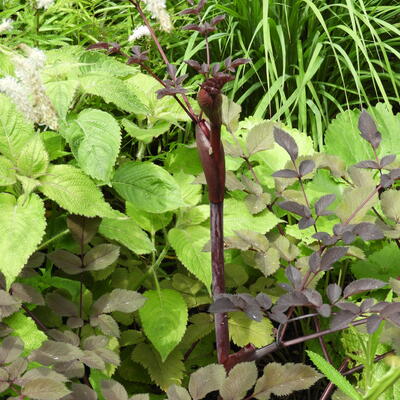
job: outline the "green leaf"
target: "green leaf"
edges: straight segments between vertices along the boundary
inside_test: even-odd
[[[24,202],[22,196],[17,200],[11,195],[3,193],[0,196],[0,253],[2,256],[0,264],[0,271],[6,276],[7,287],[9,287],[21,271],[23,267],[40,242],[44,234],[46,223],[44,212],[45,212],[43,201],[36,195],[32,195]]]
[[[209,241],[209,229],[201,226],[190,226],[183,229],[179,228],[174,228],[169,231],[168,235],[168,239],[175,251],[178,258],[186,268],[202,282],[205,284],[207,289],[210,290],[211,282],[211,257],[209,252],[202,252],[203,247]]]
[[[88,176],[84,174],[81,170],[70,165],[53,165],[49,167],[48,174],[40,179],[41,183],[40,190],[48,197],[73,214],[83,215],[89,217],[93,217],[97,216],[115,218],[119,213],[113,210],[109,204],[105,202],[102,193]]]
[[[174,177],[181,190],[182,198],[183,202],[185,207],[190,206],[194,206],[198,204],[201,200],[202,192],[202,186],[199,184],[193,184],[195,177],[192,175],[187,175],[181,171],[175,174]]]
[[[333,383],[344,393],[350,397],[355,400],[361,400],[362,398],[361,396],[355,389],[348,380],[344,377],[330,364],[319,355],[318,354],[308,350],[307,353],[311,360],[324,375]]]
[[[31,318],[26,316],[23,311],[19,311],[6,319],[4,322],[13,330],[13,335],[21,338],[24,343],[24,348],[26,352],[30,352],[40,347],[47,338],[44,332],[38,329],[36,324]]]
[[[195,372],[191,374],[188,387],[193,400],[199,400],[204,398],[210,392],[219,390],[222,386],[225,379],[226,373],[225,368],[220,364],[210,364],[205,367],[201,368]]]
[[[187,306],[181,294],[175,290],[167,289],[163,289],[159,291],[150,290],[143,293],[147,300],[143,307],[138,311],[141,319],[144,332],[161,356],[163,363],[168,356],[181,340],[185,332],[188,318],[188,313]]]
[[[256,381],[258,374],[257,368],[254,362],[243,362],[236,365],[229,373],[229,375],[224,382],[222,387],[220,391],[220,394],[224,400],[240,400],[244,398],[248,390],[252,388]]]
[[[173,384],[179,385],[183,377],[183,372],[185,368],[182,359],[183,357],[181,353],[177,351],[173,351],[163,363],[159,354],[151,345],[142,343],[142,344],[137,345],[132,353],[132,359],[133,361],[141,364],[149,373],[153,381],[160,387],[165,390]]]
[[[247,149],[249,156],[261,151],[268,150],[273,148],[275,142],[273,134],[275,123],[271,121],[266,121],[254,126],[250,129],[247,135]]]
[[[78,80],[69,79],[71,80],[53,81],[45,83],[46,92],[52,103],[59,117],[63,121],[65,121],[67,113],[72,102],[79,84]]]
[[[235,132],[237,129],[241,111],[241,106],[230,99],[227,96],[223,95],[222,98],[223,99],[222,104],[222,118],[223,124],[227,127],[230,132]]]
[[[386,243],[384,247],[368,256],[368,260],[360,260],[351,264],[351,270],[357,279],[368,278],[373,278],[387,281],[391,278],[397,278],[399,275],[398,260],[400,256],[400,250],[394,242]]]
[[[64,383],[51,379],[43,378],[39,378],[27,382],[22,389],[22,394],[27,397],[37,400],[58,400],[65,396],[69,394],[70,392],[66,387]]]
[[[16,181],[16,173],[15,168],[13,164],[10,160],[3,156],[0,156],[0,186],[6,186],[14,184]]]
[[[133,219],[120,220],[116,219],[104,218],[101,223],[99,229],[100,234],[111,240],[115,240],[125,246],[133,252],[137,254],[148,254],[155,250],[151,241],[145,232],[135,223]]]
[[[113,179],[113,186],[122,197],[138,208],[148,212],[159,213],[175,209],[182,205],[182,200],[179,186],[170,174],[166,170],[161,167],[151,163],[145,163],[125,162],[116,172]]]
[[[273,327],[268,318],[264,318],[259,322],[248,318],[244,312],[234,312],[230,313],[228,322],[229,326],[229,331],[232,341],[238,346],[243,347],[250,343],[257,347],[262,347],[274,342]]]
[[[274,228],[281,220],[273,213],[268,210],[265,210],[256,215],[252,215],[244,202],[232,198],[226,200],[224,204],[224,236],[233,236],[235,231],[244,230],[250,230],[264,234]]]
[[[171,212],[168,212],[160,214],[149,213],[145,211],[138,209],[136,206],[129,202],[126,202],[126,213],[130,216],[132,220],[140,226],[140,227],[148,232],[156,232],[161,229],[165,227],[171,222],[173,215]]]
[[[18,173],[25,176],[33,178],[39,177],[41,175],[46,172],[49,164],[49,157],[46,150],[41,138],[39,135],[35,135],[28,141],[25,147],[21,151],[17,161],[17,165]]]
[[[290,394],[294,391],[307,389],[323,376],[309,366],[302,364],[289,363],[282,365],[274,362],[269,364],[264,368],[264,372],[262,377],[258,379],[254,391],[254,397],[260,400],[268,400],[272,394],[279,396],[286,396]]]
[[[168,131],[171,125],[168,121],[160,121],[156,122],[153,126],[145,128],[138,127],[137,125],[130,121],[124,118],[121,122],[124,128],[129,135],[145,143],[149,143],[155,138]]]
[[[335,211],[336,215],[341,219],[342,223],[346,222],[349,217],[352,217],[351,222],[353,224],[362,221],[365,215],[375,204],[378,200],[378,194],[376,190],[372,197],[371,195],[375,189],[375,185],[366,186],[357,188],[349,188],[345,191],[343,196],[338,206]]]
[[[77,119],[70,122],[66,128],[61,132],[68,142],[75,157],[79,165],[86,173],[94,178],[107,182],[110,180],[119,151],[121,138],[119,126],[114,117],[107,113],[99,110],[91,109],[85,109],[78,115]]]
[[[138,98],[130,87],[123,81],[115,77],[101,74],[89,74],[80,78],[79,81],[85,93],[102,97],[106,103],[113,103],[119,108],[125,111],[137,114],[146,114],[147,109],[143,103]]]
[[[326,132],[325,139],[326,146],[325,148],[327,153],[337,155],[345,161],[347,166],[352,165],[363,160],[374,159],[374,155],[370,144],[362,138],[358,126],[358,121],[360,114],[359,110],[346,111],[338,115],[336,119],[331,122]],[[396,132],[400,131],[400,114],[394,115],[391,109],[382,103],[378,103],[375,107],[368,108],[368,111],[376,122],[379,131],[382,135],[382,141],[377,150],[378,157],[389,154],[399,154],[400,150],[400,144]]]
[[[27,121],[22,113],[18,111],[14,103],[6,96],[0,93],[0,107],[1,111],[0,120],[0,153],[1,153],[12,161],[16,161],[20,153],[34,135],[33,124]]]
[[[382,194],[381,198],[381,202],[382,210],[387,217],[393,219],[396,223],[400,223],[400,192],[393,189],[389,189]]]

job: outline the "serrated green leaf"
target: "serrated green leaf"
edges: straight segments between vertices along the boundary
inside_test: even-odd
[[[162,289],[159,291],[148,290],[143,294],[147,299],[143,307],[138,311],[141,319],[144,332],[161,356],[162,361],[164,362],[173,349],[177,346],[184,334],[186,329],[188,314],[187,306],[181,294],[175,290],[167,289]]]
[[[68,124],[61,132],[69,144],[78,164],[86,173],[94,178],[107,182],[110,180],[119,151],[121,138],[119,126],[114,117],[107,113],[100,110],[90,109],[85,109],[78,115],[77,119]]]
[[[16,171],[12,161],[3,156],[0,156],[0,186],[5,186],[14,184],[16,181]]]
[[[271,149],[274,145],[275,142],[273,134],[275,123],[271,121],[266,121],[256,125],[250,129],[247,135],[247,149],[249,156],[250,156],[258,152]]]
[[[283,365],[274,362],[269,364],[264,368],[264,372],[262,377],[258,379],[254,391],[254,397],[260,400],[268,400],[272,394],[279,396],[286,396],[290,394],[294,391],[307,389],[323,376],[317,372],[311,367],[304,364],[287,363]]]
[[[16,161],[20,153],[34,135],[33,124],[27,121],[22,113],[18,111],[15,104],[6,96],[0,93],[0,107],[1,111],[0,118],[0,153],[1,153],[12,161]]]
[[[273,327],[269,319],[263,318],[260,322],[250,319],[244,312],[230,312],[228,323],[229,325],[229,333],[233,342],[238,346],[243,347],[250,343],[257,347],[262,347],[274,342]]]
[[[257,368],[254,362],[243,362],[238,364],[229,372],[229,376],[225,380],[220,390],[220,394],[224,400],[240,400],[244,398],[248,390],[252,388],[256,381],[258,374]]]
[[[113,186],[120,195],[136,207],[145,211],[155,213],[162,213],[166,211],[173,210],[182,205],[181,192],[179,186],[170,174],[166,170],[161,167],[151,163],[143,163],[127,162],[117,169],[113,179]]]
[[[172,212],[168,212],[160,214],[150,213],[139,209],[130,202],[126,202],[126,212],[132,219],[136,223],[143,229],[148,232],[156,232],[161,229],[167,226],[171,221],[173,216]]]
[[[70,212],[70,213],[92,217],[98,216],[105,217],[114,218],[119,216],[117,212],[112,209],[109,204],[105,202],[102,193],[96,186],[92,180],[79,169],[69,165],[51,165],[48,170],[48,174],[40,179],[41,185],[39,189],[48,197]]]
[[[121,122],[124,128],[129,135],[145,143],[149,143],[155,138],[168,131],[172,123],[165,121],[160,121],[156,122],[153,126],[146,128],[142,128],[138,126],[132,122],[124,118]]]
[[[169,354],[165,362],[162,362],[160,355],[151,345],[142,343],[136,346],[132,353],[132,359],[133,361],[141,364],[149,373],[153,381],[160,387],[165,390],[173,384],[179,385],[183,377],[184,365],[182,361],[183,355],[176,350]]]
[[[349,217],[352,217],[351,223],[356,223],[362,221],[365,215],[375,204],[378,200],[378,194],[376,190],[372,197],[371,195],[375,189],[375,185],[366,186],[357,188],[350,188],[345,191],[343,196],[338,206],[335,210],[335,214],[341,219],[342,223],[346,222]],[[367,201],[365,200],[370,199]]]
[[[226,200],[224,204],[224,236],[233,236],[235,231],[244,230],[250,230],[264,234],[272,229],[280,222],[282,222],[276,215],[268,210],[265,210],[256,215],[252,215],[244,202],[232,198]]]
[[[361,400],[362,398],[361,396],[344,376],[343,376],[330,364],[319,355],[318,354],[308,350],[307,353],[311,360],[322,373],[343,392],[350,397],[355,400]]]
[[[193,400],[198,400],[202,399],[209,393],[213,391],[219,390],[222,386],[225,379],[226,373],[225,368],[220,364],[211,364],[204,367],[191,374],[188,387]]]
[[[187,175],[181,171],[175,174],[174,178],[179,186],[181,191],[183,203],[182,206],[195,206],[200,202],[202,194],[202,186],[199,184],[194,184],[195,177],[192,175]]]
[[[59,117],[63,121],[65,121],[67,113],[72,102],[79,84],[79,80],[69,79],[70,80],[54,81],[50,81],[45,84],[46,92],[52,103]]]
[[[207,289],[210,290],[211,280],[211,257],[209,252],[202,252],[202,249],[209,239],[209,229],[201,226],[190,226],[183,229],[179,228],[174,228],[169,231],[168,235],[168,239],[175,251],[178,258],[186,268],[202,282],[205,284]]]
[[[235,132],[237,130],[238,124],[239,119],[241,111],[241,106],[230,99],[227,96],[223,95],[222,98],[223,99],[222,104],[222,119],[223,123],[231,132]]]
[[[36,195],[31,195],[25,202],[22,197],[17,200],[11,195],[3,193],[0,196],[0,253],[2,256],[0,264],[0,270],[6,277],[7,286],[9,287],[21,271],[29,257],[35,250],[44,235],[46,224],[44,212],[45,212],[43,201]]]
[[[6,319],[5,321],[9,327],[13,330],[13,334],[21,339],[24,343],[24,349],[27,353],[40,347],[47,337],[43,331],[39,330],[35,322],[31,318],[26,316],[23,311],[19,311]]]
[[[49,164],[49,157],[46,150],[41,138],[39,135],[35,135],[27,142],[25,147],[21,151],[17,161],[17,169],[19,174],[32,178],[36,178],[46,172]]]
[[[386,243],[382,249],[370,254],[366,260],[359,260],[351,264],[352,273],[356,276],[357,279],[368,278],[373,278],[387,281],[391,278],[397,278],[399,274],[398,260],[400,256],[400,250],[394,242]]]
[[[396,223],[400,222],[400,192],[393,189],[391,189],[384,192],[381,197],[381,202],[382,210],[387,217],[393,219]]]
[[[64,150],[65,146],[65,140],[58,132],[48,131],[41,131],[40,135],[42,139],[46,150],[49,156],[49,160],[52,161],[56,159],[71,154]]]
[[[362,138],[358,126],[358,121],[360,114],[360,110],[353,110],[351,111],[346,111],[338,115],[336,119],[331,122],[326,132],[325,139],[326,146],[325,147],[327,153],[337,155],[345,161],[347,166],[352,165],[360,161],[374,159],[374,155],[370,144]],[[388,108],[386,104],[379,103],[374,107],[367,108],[376,123],[379,131],[382,135],[382,141],[377,150],[378,157],[389,154],[399,154],[400,150],[400,145],[396,133],[400,128],[400,114],[394,115],[391,109]]]
[[[209,218],[210,211],[208,205],[198,205],[200,206],[192,207],[187,209],[183,209],[179,215],[178,214],[178,219],[177,226],[188,225],[197,225],[203,222]]]
[[[106,218],[104,218],[101,223],[99,229],[99,233],[109,239],[115,240],[125,246],[136,254],[147,254],[155,250],[153,244],[145,232],[131,219],[121,220]]]
[[[147,109],[143,103],[138,98],[130,87],[123,81],[113,76],[100,74],[89,74],[78,79],[85,93],[102,97],[106,103],[113,103],[119,108],[125,111],[138,114],[147,114]]]

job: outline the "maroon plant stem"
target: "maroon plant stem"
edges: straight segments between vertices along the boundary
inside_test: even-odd
[[[271,353],[276,351],[280,348],[284,348],[289,347],[314,339],[342,330],[350,326],[357,326],[366,323],[367,318],[365,318],[360,320],[353,322],[345,327],[341,327],[332,329],[328,329],[308,335],[304,336],[280,343],[276,342],[262,348],[258,349],[253,353],[252,360],[257,360],[262,358]]]
[[[166,65],[170,64],[168,59],[152,27],[144,13],[138,1],[136,0],[129,0],[135,7],[140,15],[143,21],[149,30],[151,36],[163,60]]]
[[[332,360],[328,352],[326,345],[322,336],[318,338],[322,351],[326,360],[331,364],[332,364]],[[319,319],[315,316],[314,315],[313,319],[315,326],[317,332],[321,332],[320,327]]]
[[[342,374],[344,376],[350,375],[356,372],[360,371],[365,367],[363,366],[365,365],[361,364],[357,366],[351,369],[350,369]],[[390,355],[395,353],[394,349],[383,354],[379,355],[374,358],[374,362],[377,362],[385,358]]]
[[[223,230],[223,202],[216,203],[210,202],[211,244],[212,266],[212,289],[214,299],[218,294],[222,294],[225,292],[224,271],[224,253]],[[228,321],[226,313],[215,313],[215,320],[216,343],[218,363],[224,363],[229,354],[229,340]]]
[[[332,391],[334,390],[335,386],[331,381],[326,387],[323,393],[320,398],[320,400],[328,400],[329,397]],[[343,373],[347,367],[349,360],[349,358],[346,358],[343,362],[339,368],[339,372],[343,374]]]
[[[346,220],[343,224],[346,225],[350,223],[351,221],[357,214],[373,197],[376,193],[378,193],[381,188],[382,188],[381,185],[378,185],[367,197],[353,212]]]
[[[137,0],[128,0],[133,4],[137,10],[143,21],[149,30],[151,36],[166,66],[168,66],[170,63],[160,43],[156,34],[149,21],[145,15]],[[184,110],[188,113],[189,117],[191,118],[193,122],[197,122],[196,115],[190,104],[186,95],[182,94],[186,107],[183,104],[177,97],[176,95],[173,96]],[[153,73],[150,74],[154,77],[156,76]],[[156,80],[160,81],[157,77]]]
[[[47,332],[48,328],[43,324],[39,318],[35,316],[35,315],[26,305],[22,304],[21,307],[25,312],[25,313],[29,315],[30,318],[32,318],[39,329],[45,333]]]

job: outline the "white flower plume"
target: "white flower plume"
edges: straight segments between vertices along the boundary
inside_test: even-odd
[[[0,24],[0,33],[7,32],[5,31],[10,31],[12,28],[13,20],[11,19],[3,19],[1,23]]]
[[[36,5],[37,8],[40,9],[47,9],[54,4],[54,0],[37,0]]]
[[[146,5],[146,9],[151,13],[153,18],[157,19],[160,25],[161,29],[168,32],[172,30],[172,24],[170,16],[166,9],[166,0],[142,0]]]
[[[142,25],[135,28],[132,33],[128,38],[129,43],[130,42],[133,42],[138,39],[144,36],[150,36],[150,32],[147,26],[143,25]]]

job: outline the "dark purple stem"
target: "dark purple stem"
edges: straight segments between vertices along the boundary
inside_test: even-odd
[[[211,244],[212,266],[212,290],[214,299],[218,294],[222,294],[225,292],[224,271],[224,253],[223,230],[223,202],[216,203],[210,202]],[[227,314],[225,313],[217,313],[215,316],[215,320],[216,342],[218,362],[223,364],[229,355],[229,336]]]

